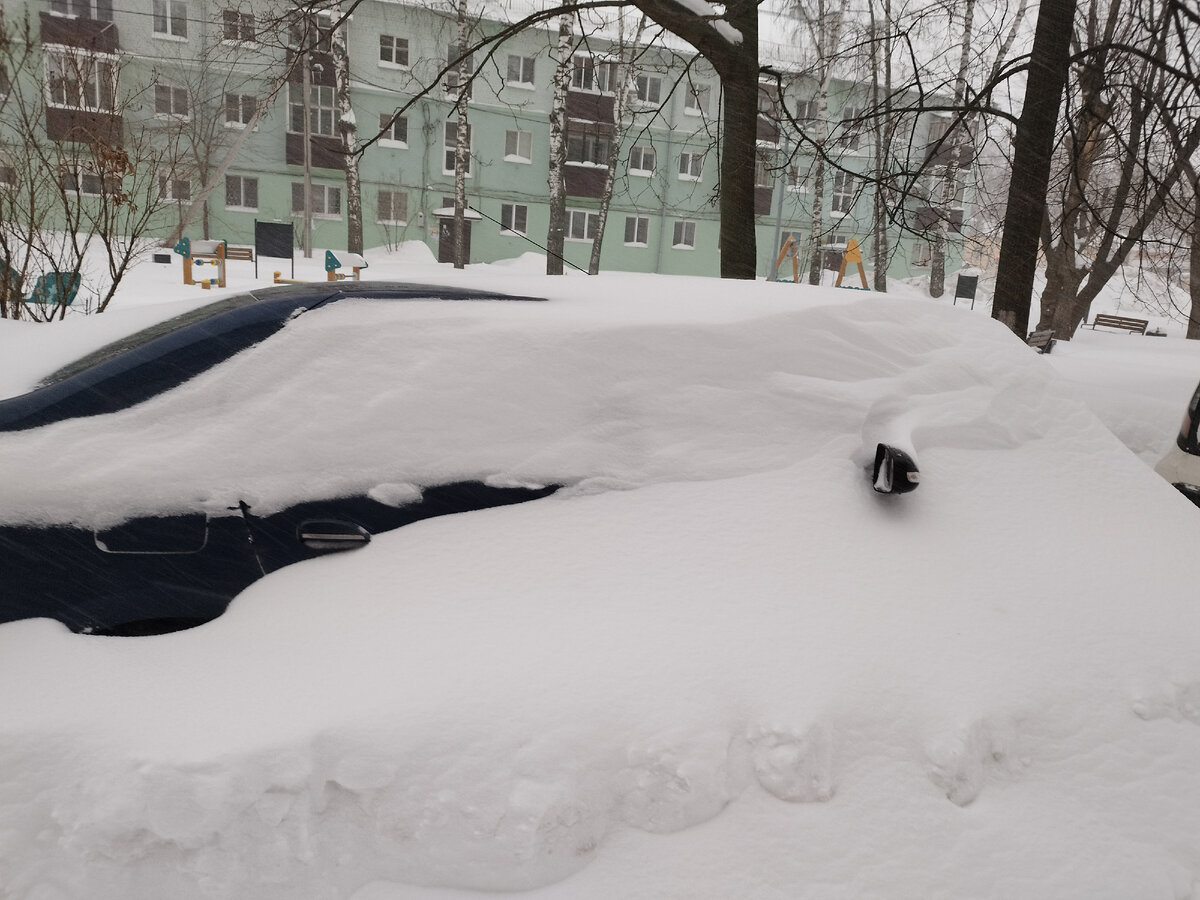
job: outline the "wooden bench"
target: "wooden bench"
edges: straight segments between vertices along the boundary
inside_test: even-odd
[[[1027,344],[1037,350],[1038,353],[1045,354],[1050,353],[1055,343],[1053,330],[1048,329],[1044,330],[1030,332],[1027,338]]]
[[[1090,326],[1094,331],[1097,326],[1127,330],[1131,333],[1145,334],[1149,323],[1148,320],[1132,318],[1106,314],[1096,314]]]

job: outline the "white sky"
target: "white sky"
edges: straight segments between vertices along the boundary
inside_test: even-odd
[[[1200,889],[1200,611],[1194,577],[1200,513],[1149,470],[1171,439],[1200,367],[1200,349],[1184,340],[1087,332],[1040,358],[978,310],[899,294],[625,275],[544,279],[533,262],[452,269],[375,254],[369,276],[448,280],[551,297],[541,305],[360,304],[303,315],[273,339],[161,399],[112,416],[0,436],[5,518],[86,519],[241,494],[269,507],[300,495],[471,476],[575,485],[541,502],[422,522],[379,537],[362,551],[292,566],[252,586],[221,619],[193,631],[144,640],[78,637],[45,620],[0,625],[0,894],[3,898],[466,900],[494,890],[544,898],[1182,898]],[[141,267],[111,312],[47,327],[0,321],[0,382],[8,394],[118,331],[205,295],[179,285],[177,264]],[[880,437],[911,447],[923,469],[920,489],[900,499],[875,496],[862,466]],[[251,285],[251,264],[230,263],[231,291]]]

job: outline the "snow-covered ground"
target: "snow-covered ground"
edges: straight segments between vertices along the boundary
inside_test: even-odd
[[[6,521],[88,520],[240,494],[281,506],[299,490],[403,492],[404,486],[466,476],[570,485],[546,500],[418,523],[378,537],[361,552],[299,564],[254,584],[221,619],[193,631],[137,640],[79,636],[43,619],[0,625],[0,896],[6,900],[241,900],[461,900],[500,890],[531,898],[947,898],[1200,898],[1200,512],[1149,470],[1169,444],[1200,371],[1200,348],[1184,340],[1086,332],[1041,358],[977,310],[907,295],[624,275],[539,278],[537,259],[456,272],[421,258],[374,255],[370,277],[459,283],[549,296],[549,304],[370,304],[322,309],[166,398],[108,417],[0,436],[0,514]],[[110,312],[48,326],[0,322],[0,394],[12,395],[93,345],[211,297],[179,283],[179,265],[139,268]],[[903,498],[874,495],[863,467],[880,438],[910,446],[922,466],[921,488]],[[251,286],[252,264],[230,263],[231,293]]]

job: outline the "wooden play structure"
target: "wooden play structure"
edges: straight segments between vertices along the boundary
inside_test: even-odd
[[[325,256],[325,267],[328,282],[342,280],[350,276],[337,270],[344,268],[351,268],[353,280],[360,280],[360,271],[368,267],[366,260],[359,254],[346,251],[333,251],[327,250]]]
[[[784,280],[779,277],[779,270],[785,259],[790,259],[792,267],[794,283],[799,283],[799,264],[798,260],[799,250],[799,246],[793,235],[788,235],[783,244],[777,258],[775,269],[775,276],[776,280]]]
[[[188,285],[198,284],[204,289],[208,289],[215,285],[222,288],[226,287],[226,270],[227,246],[225,241],[205,240],[192,241],[184,236],[174,247],[174,252],[183,257],[183,284]],[[215,266],[216,276],[207,279],[195,280],[193,267]]]
[[[847,243],[835,283],[836,287],[846,287],[850,289],[856,289],[842,283],[848,263],[856,263],[861,280],[862,290],[869,290],[868,285],[862,261],[862,252],[856,239],[850,238]]]

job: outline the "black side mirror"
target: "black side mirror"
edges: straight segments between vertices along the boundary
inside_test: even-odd
[[[333,552],[352,549],[363,546],[370,541],[370,534],[363,528],[353,523],[335,520],[310,520],[302,523],[298,529],[297,536],[301,543],[310,550],[320,552]]]
[[[903,450],[879,442],[876,452],[872,476],[873,487],[876,492],[888,494],[906,493],[916,489],[920,479],[918,467],[910,454]]]

